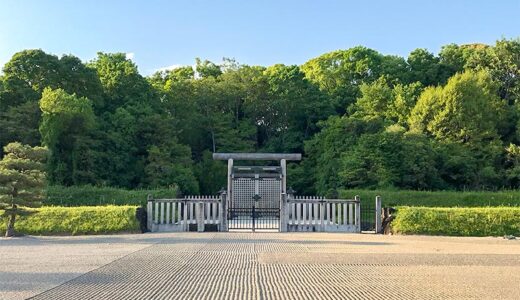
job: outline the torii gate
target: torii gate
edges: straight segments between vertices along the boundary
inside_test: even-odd
[[[227,160],[228,164],[227,185],[227,194],[224,213],[226,214],[228,229],[245,229],[249,230],[262,229],[283,230],[284,226],[280,224],[281,220],[280,215],[283,215],[285,206],[283,204],[284,196],[287,192],[287,161],[297,161],[301,160],[301,153],[213,153],[213,159],[218,160]],[[260,160],[267,161],[279,161],[279,166],[235,166],[234,161],[256,161]]]

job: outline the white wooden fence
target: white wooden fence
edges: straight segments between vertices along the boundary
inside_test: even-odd
[[[217,230],[222,231],[223,227],[225,214],[222,203],[226,201],[221,201],[223,196],[188,196],[184,198],[172,199],[154,199],[149,195],[147,205],[147,222],[148,228],[151,232],[192,231],[204,232],[207,225],[215,225]]]
[[[326,232],[361,232],[361,203],[358,196],[353,199],[328,199],[321,197],[294,196],[282,194],[283,201],[281,206],[280,221],[280,231],[285,232],[307,231]],[[149,195],[147,206],[147,215],[148,229],[152,232],[195,231],[203,232],[211,226],[213,230],[224,231],[228,230],[227,222],[226,191],[219,196],[190,196],[174,199],[154,199]],[[381,197],[376,197],[376,233],[380,232],[381,223],[378,217],[381,213]]]
[[[282,225],[281,231],[306,231],[329,232],[361,232],[360,219],[360,201],[358,196],[353,199],[326,199],[322,197],[288,196],[286,200],[285,208],[282,214],[281,226]]]

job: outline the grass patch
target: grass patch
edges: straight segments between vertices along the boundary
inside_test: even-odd
[[[392,228],[394,232],[402,234],[415,234],[438,235],[461,236],[487,236],[520,235],[520,207],[487,207],[455,208],[425,207],[398,207],[396,218],[392,223]]]
[[[344,190],[340,191],[340,197],[353,198],[355,194],[360,196],[362,202],[367,201],[375,201],[376,194],[382,196],[382,202],[383,206],[414,206],[437,207],[473,207],[496,206],[520,206],[520,191],[514,190],[506,190],[494,192],[482,191],[471,191],[467,192],[457,191],[420,191],[398,190],[367,190],[354,189],[350,190]]]
[[[146,189],[128,190],[119,188],[109,187],[81,186],[64,187],[62,186],[49,186],[46,190],[46,198],[43,203],[46,206],[91,206],[114,205],[134,205],[138,206],[146,204],[147,195],[151,194],[156,198],[166,197],[173,198],[177,195],[177,189]]]
[[[111,206],[89,207],[43,207],[36,209],[31,209],[32,214],[25,216],[17,216],[15,227],[17,233],[33,235],[74,235],[97,234],[107,234],[125,232],[140,232],[139,223],[135,216],[137,206]],[[0,217],[0,234],[5,234],[7,219],[6,217]]]

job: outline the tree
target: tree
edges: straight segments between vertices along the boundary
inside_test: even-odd
[[[227,166],[223,161],[213,160],[211,151],[205,150],[202,155],[202,159],[196,164],[195,169],[195,174],[197,177],[200,187],[200,192],[204,195],[213,195],[217,193],[220,189],[226,186],[227,178]]]
[[[357,142],[349,147],[341,156],[341,168],[339,174],[343,186],[349,188],[382,188],[394,187],[409,189],[441,188],[442,184],[436,166],[436,155],[430,141],[422,135],[406,133],[403,127],[394,125],[387,127],[385,132],[361,135]]]
[[[102,112],[99,116],[99,126],[96,135],[103,150],[98,157],[99,165],[97,175],[105,184],[130,188],[146,185],[145,171],[150,145],[158,145],[157,141],[176,134],[170,117],[162,111],[161,99],[159,94],[148,81],[140,75],[134,62],[126,58],[125,53],[116,53],[110,54],[98,53],[98,57],[87,65],[96,71],[100,79],[104,96],[104,104]]]
[[[4,111],[0,111],[0,145],[6,145],[12,141],[19,141],[24,144],[33,145],[40,145],[40,135],[38,128],[41,116],[41,112],[37,101],[28,101],[24,103],[16,106],[11,106]]]
[[[88,144],[90,138],[89,134],[95,125],[95,118],[90,100],[86,98],[68,94],[64,90],[60,89],[54,90],[48,88],[43,91],[40,107],[43,115],[40,130],[42,137],[43,144],[49,148],[50,154],[48,163],[49,167],[49,183],[67,185],[78,184],[95,183],[95,174],[93,174],[93,164],[92,160],[91,149]]]
[[[302,67],[306,77],[331,97],[332,104],[336,110],[341,113],[345,111],[348,106],[355,101],[358,96],[358,86],[365,82],[371,82],[378,78],[381,74],[381,67],[382,55],[371,49],[359,46],[346,50],[340,50],[324,54],[305,63]]]
[[[313,135],[318,130],[317,122],[325,119],[334,112],[332,107],[323,93],[306,79],[298,66],[275,65],[266,69],[263,74],[268,85],[267,98],[262,105],[261,109],[257,111],[256,122],[260,130],[263,134],[263,145],[268,151],[279,152],[297,152],[303,150],[303,141]]]
[[[366,119],[379,119],[384,120],[390,124],[397,123],[402,126],[407,126],[407,121],[411,111],[414,106],[419,95],[422,90],[422,85],[418,82],[406,85],[400,83],[392,84],[384,75],[377,80],[369,84],[364,84],[360,86],[361,95],[353,108],[354,111],[353,116]]]
[[[416,49],[410,53],[407,61],[410,68],[410,77],[414,79],[414,81],[419,81],[425,86],[437,85],[438,83],[442,83],[442,79],[440,76],[440,63],[439,59],[425,49]]]
[[[371,133],[377,133],[383,129],[383,123],[378,119],[364,120],[353,117],[344,117],[333,116],[328,119],[319,123],[321,131],[313,136],[313,138],[305,142],[305,153],[310,158],[308,164],[315,164],[312,166],[306,165],[307,170],[314,170],[310,173],[315,179],[315,187],[317,192],[321,194],[327,194],[335,191],[344,186],[338,175],[341,169],[340,159],[347,150],[357,143],[358,139],[364,134]]]
[[[388,111],[389,104],[393,102],[392,88],[389,85],[385,77],[380,77],[379,79],[369,84],[362,84],[360,88],[361,93],[361,97],[357,99],[355,106],[356,111],[355,115],[363,118],[370,119],[375,118],[386,119],[386,115]]]
[[[0,85],[0,147],[14,140],[31,145],[40,145],[40,137],[38,131],[41,115],[38,102],[44,89],[48,87],[54,89],[60,88],[71,94],[76,94],[81,97],[87,97],[92,100],[96,109],[101,109],[103,97],[100,81],[95,71],[85,66],[78,58],[71,55],[65,55],[60,58],[54,55],[48,54],[41,50],[24,50],[13,55],[11,59],[4,67],[4,76]]]
[[[222,73],[221,67],[210,61],[206,60],[202,61],[200,58],[196,58],[196,68],[197,75],[203,78],[211,77],[215,78],[219,77]]]
[[[421,95],[411,114],[409,121],[411,129],[429,134],[438,139],[456,142],[477,144],[497,138],[497,129],[504,112],[504,102],[496,94],[496,85],[486,71],[476,72],[467,71],[467,72],[453,76],[444,87],[429,87]]]
[[[5,155],[0,162],[0,209],[4,210],[3,214],[8,217],[8,222],[5,236],[8,237],[15,235],[15,226],[16,216],[27,212],[24,208],[31,207],[38,207],[42,198],[42,190],[45,185],[44,163],[47,153],[46,149],[42,147],[33,147],[16,142],[11,143],[4,147],[4,151]]]
[[[199,190],[198,184],[193,173],[193,168],[190,154],[190,150],[187,146],[171,143],[168,145],[161,145],[160,147],[153,145],[149,148],[145,170],[146,176],[146,182],[149,187],[154,187],[177,186],[184,193],[198,194]]]
[[[305,73],[306,78],[316,85],[330,97],[331,104],[339,114],[344,113],[350,105],[354,103],[359,96],[359,87],[364,83],[370,83],[376,80],[383,75],[387,76],[390,80],[405,83],[409,83],[408,66],[404,59],[389,55],[385,56],[374,50],[362,46],[358,46],[345,50],[340,50],[327,53],[312,59],[301,66],[302,71]]]
[[[510,144],[506,149],[506,175],[508,180],[511,187],[516,188],[520,185],[520,145]]]

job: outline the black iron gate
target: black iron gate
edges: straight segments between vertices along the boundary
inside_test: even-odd
[[[279,179],[275,178],[233,178],[233,192],[228,207],[228,229],[246,229],[250,230],[263,229],[279,230],[280,215],[280,193],[281,183]]]
[[[376,226],[375,221],[376,210],[375,203],[371,201],[361,201],[361,209],[360,207],[361,215],[361,230],[364,231],[374,231]]]

